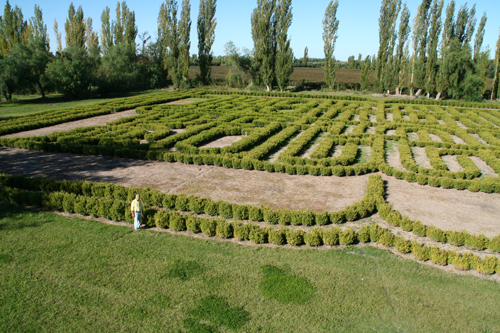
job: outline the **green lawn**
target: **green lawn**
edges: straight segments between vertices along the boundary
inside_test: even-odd
[[[15,101],[11,103],[7,103],[4,101],[0,103],[0,118],[26,115],[41,112],[43,111],[56,110],[80,106],[86,106],[98,103],[106,102],[114,99],[139,95],[147,95],[160,92],[162,90],[147,90],[149,91],[136,92],[112,95],[105,98],[88,99],[82,100],[71,101],[64,98],[60,94],[47,95],[46,99],[42,99],[40,95],[24,96],[15,96]]]
[[[134,232],[132,228],[108,225],[0,204],[0,332],[75,331],[257,332],[500,332],[499,300],[500,288],[498,283],[467,276],[459,276],[422,265],[371,247],[325,250],[273,248],[241,245],[144,230]]]

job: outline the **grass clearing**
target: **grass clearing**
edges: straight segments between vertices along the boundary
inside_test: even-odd
[[[294,249],[248,246],[143,230],[135,232],[130,228],[108,225],[0,203],[0,237],[2,244],[0,251],[0,331],[113,331],[226,332],[238,331],[251,332],[331,332],[402,331],[420,332],[437,331],[496,331],[500,325],[498,306],[500,291],[497,283],[468,276],[459,276],[403,259],[374,247],[352,247],[318,250],[308,248]]]

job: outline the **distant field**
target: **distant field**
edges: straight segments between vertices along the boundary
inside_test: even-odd
[[[293,249],[241,245],[210,239],[200,239],[145,230],[134,232],[131,228],[110,225],[0,204],[0,235],[2,242],[0,252],[0,331],[9,332],[44,331],[146,331],[191,332],[395,332],[496,332],[500,324],[498,305],[500,290],[497,283],[468,276],[454,275],[410,261],[371,247],[350,247],[329,250]]]

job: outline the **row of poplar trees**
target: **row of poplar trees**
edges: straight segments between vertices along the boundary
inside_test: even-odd
[[[382,0],[379,22],[379,50],[376,59],[376,86],[379,91],[393,91],[399,95],[406,87],[412,97],[426,94],[428,98],[449,98],[479,101],[485,98],[496,99],[498,95],[500,54],[500,37],[498,42],[495,57],[495,77],[490,91],[489,79],[487,74],[490,60],[490,50],[482,47],[487,19],[485,12],[478,23],[476,17],[476,8],[474,4],[469,10],[467,3],[457,9],[454,0],[447,4],[445,9],[443,0],[422,0],[411,26],[410,21],[410,12],[406,4],[402,4],[400,0]],[[362,67],[362,80],[367,71],[368,62]]]
[[[164,87],[168,85],[167,77],[171,78],[172,85],[176,88],[184,87],[188,82],[191,21],[189,0],[182,0],[179,20],[179,6],[176,0],[167,0],[161,6],[158,18],[158,39],[153,42],[147,32],[138,35],[138,29],[135,23],[135,13],[129,9],[125,1],[117,3],[115,20],[111,18],[111,10],[107,6],[102,12],[100,33],[94,30],[92,18],[85,18],[82,7],[75,8],[72,2],[64,26],[66,47],[62,48],[62,34],[59,30],[59,23],[54,20],[54,31],[56,38],[57,50],[55,54],[50,52],[47,26],[43,20],[42,10],[36,4],[33,17],[26,21],[23,17],[22,10],[16,5],[13,9],[7,0],[4,10],[4,15],[0,17],[0,90],[6,101],[11,101],[14,93],[32,93],[37,91],[44,97],[47,92],[57,91],[71,98],[83,98],[100,94]],[[197,24],[200,73],[196,80],[203,84],[208,84],[210,80],[210,68],[212,60],[211,50],[215,37],[216,17],[216,0],[201,0]],[[142,43],[136,44],[137,36]]]

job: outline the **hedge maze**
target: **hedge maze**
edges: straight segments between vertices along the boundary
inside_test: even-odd
[[[265,243],[315,246],[377,242],[403,253],[412,253],[421,261],[429,260],[440,265],[451,265],[460,270],[475,269],[484,274],[500,273],[500,235],[490,239],[482,235],[440,229],[409,218],[396,211],[386,202],[384,183],[379,173],[422,185],[477,192],[500,193],[500,112],[496,104],[449,103],[414,100],[375,101],[362,98],[322,96],[309,97],[274,93],[235,93],[193,90],[172,92],[99,104],[91,107],[63,110],[56,113],[39,114],[0,121],[0,134],[7,134],[134,108],[139,115],[114,121],[104,126],[85,127],[43,136],[0,139],[0,145],[49,151],[155,160],[299,175],[330,176],[351,176],[370,174],[364,199],[338,212],[315,212],[308,210],[273,210],[268,207],[245,205],[180,194],[165,194],[156,190],[129,188],[111,184],[44,180],[5,175],[0,178],[0,200],[9,202],[113,219],[131,221],[128,203],[138,191],[146,203],[145,221],[147,225],[215,236]],[[365,223],[357,231],[342,224],[371,216],[376,213],[401,232],[395,233],[374,223]],[[239,140],[226,146],[207,148],[203,146],[227,136],[240,136]],[[164,104],[171,101],[195,98],[190,104]],[[428,241],[419,241],[404,237],[407,232]],[[446,249],[435,244],[447,244]]]

